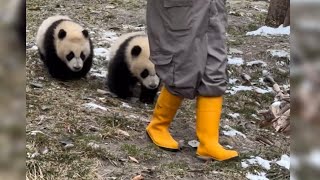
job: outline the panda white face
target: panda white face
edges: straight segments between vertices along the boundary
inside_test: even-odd
[[[141,81],[143,85],[149,89],[156,89],[159,85],[159,81],[160,83],[159,77],[154,73],[155,74],[150,74],[148,70],[146,69],[144,69],[140,74]]]
[[[90,54],[90,45],[88,37],[88,31],[86,30],[81,29],[78,27],[76,27],[69,32],[68,31],[64,29],[60,29],[57,34],[56,47],[58,57],[68,66],[68,68],[74,72],[77,72],[82,70],[85,60],[87,59]],[[70,26],[68,27],[69,29],[67,30],[70,30]]]
[[[146,88],[151,89],[155,89],[159,86],[160,80],[156,73],[154,64],[149,60],[149,48],[147,43],[147,39],[144,37],[139,37],[134,39],[135,41],[132,40],[129,53],[131,54],[127,60],[130,66],[130,69],[132,73]],[[137,41],[139,42],[134,42]]]
[[[79,58],[79,55],[77,56],[75,56],[75,53],[73,51],[69,51],[71,52],[69,53],[65,56],[65,62],[70,69],[75,72],[77,72],[81,70],[83,66],[84,63],[83,63],[86,57],[85,56],[82,51]]]

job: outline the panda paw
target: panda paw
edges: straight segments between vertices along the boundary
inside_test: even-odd
[[[148,104],[153,104],[154,102],[154,97],[141,97],[139,98],[140,102]]]

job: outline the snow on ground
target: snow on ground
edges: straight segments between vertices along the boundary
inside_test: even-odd
[[[84,104],[83,104],[86,108],[91,109],[99,109],[105,111],[107,111],[107,108],[99,105],[92,102]]]
[[[242,55],[243,53],[243,51],[233,48],[230,48],[229,50],[229,54],[235,54]]]
[[[128,116],[125,118],[132,119],[139,119],[139,117],[135,115],[134,116],[133,114]]]
[[[30,50],[34,51],[38,50],[38,47],[35,45],[30,48],[26,50]]]
[[[280,25],[278,28],[268,27],[269,26],[264,26],[255,31],[247,32],[246,35],[248,36],[252,35],[250,36],[256,36],[258,35],[263,36],[267,36],[271,35],[275,36],[284,35],[290,35],[290,26],[284,27],[282,26],[284,25]]]
[[[260,120],[258,116],[255,114],[250,115],[255,119],[258,120]]]
[[[108,72],[106,70],[100,69],[93,69],[93,67],[90,71],[91,76],[97,77],[100,78],[105,78],[107,76]]]
[[[272,49],[274,50],[268,50],[267,53],[268,51],[271,55],[271,56],[275,57],[284,58],[290,58],[290,53],[284,50],[276,50]]]
[[[117,33],[112,31],[103,31],[102,35],[102,39],[108,41],[106,42],[112,43],[118,38]]]
[[[234,84],[238,81],[240,80],[237,79],[229,78],[229,84]]]
[[[109,57],[109,50],[101,47],[97,48],[95,48],[94,51],[94,55],[99,57],[103,57],[107,59],[105,60],[109,59],[106,57]]]
[[[243,136],[241,137],[247,138],[245,137],[247,136],[242,133],[234,129],[227,125],[226,126],[225,124],[224,129],[227,129],[222,131],[224,135],[232,137],[238,135]]]
[[[130,25],[122,25],[123,29],[130,30],[139,31],[143,31],[147,28],[145,26],[137,27]]]
[[[242,66],[240,65],[244,64],[244,60],[240,57],[230,57],[229,55],[228,60],[228,64],[231,65]]]
[[[266,160],[258,156],[256,157],[252,157],[251,159],[247,159],[241,163],[242,167],[245,168],[249,167],[249,165],[255,165],[255,164],[259,165],[264,168],[264,169],[269,170],[271,169],[271,165],[269,164],[273,161]]]
[[[230,113],[227,115],[235,119],[239,117],[241,115],[238,113]]]
[[[282,155],[280,160],[276,162],[279,166],[285,167],[287,169],[291,168],[290,167],[290,157],[289,156],[285,154],[286,155]]]
[[[274,90],[272,88],[268,87],[267,89],[263,89],[255,86],[246,86],[241,85],[237,86],[231,87],[231,89],[227,90],[226,93],[228,93],[232,95],[236,94],[237,92],[244,91],[254,91],[260,94],[263,94],[270,93]]]
[[[256,6],[253,6],[253,10],[254,9],[261,12],[266,13],[268,12],[268,10],[260,8]]]
[[[246,63],[247,66],[260,65],[263,67],[266,67],[267,65],[264,61],[260,60],[256,60],[252,61]]]
[[[246,174],[246,178],[248,178],[250,180],[270,180],[266,177],[266,173],[262,172],[260,173],[259,171],[257,175],[249,173]]]
[[[123,102],[121,106],[122,107],[130,109],[133,108],[128,104]]]

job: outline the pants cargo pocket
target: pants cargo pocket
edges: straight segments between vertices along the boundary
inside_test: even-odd
[[[164,11],[165,16],[164,21],[165,19],[165,25],[166,25],[172,30],[178,30],[178,31],[191,29],[192,25],[192,10],[193,0],[164,0]]]
[[[173,55],[170,55],[159,54],[151,56],[151,61],[155,64],[155,68],[156,72],[159,77],[165,84],[169,86],[173,86],[174,84],[174,64],[172,60],[173,59]]]

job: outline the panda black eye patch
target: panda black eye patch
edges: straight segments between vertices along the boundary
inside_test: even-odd
[[[67,60],[70,61],[74,58],[74,53],[72,52],[70,52],[66,57]]]
[[[82,60],[85,60],[85,56],[83,52],[81,52],[80,57]]]
[[[142,50],[140,46],[134,46],[131,50],[131,55],[134,56],[138,56],[141,52]]]
[[[145,69],[140,75],[143,79],[147,77],[148,75],[149,77],[149,73],[147,69]]]
[[[65,30],[64,29],[60,29],[58,34],[58,38],[60,39],[64,39],[62,38],[66,37],[67,34]]]

